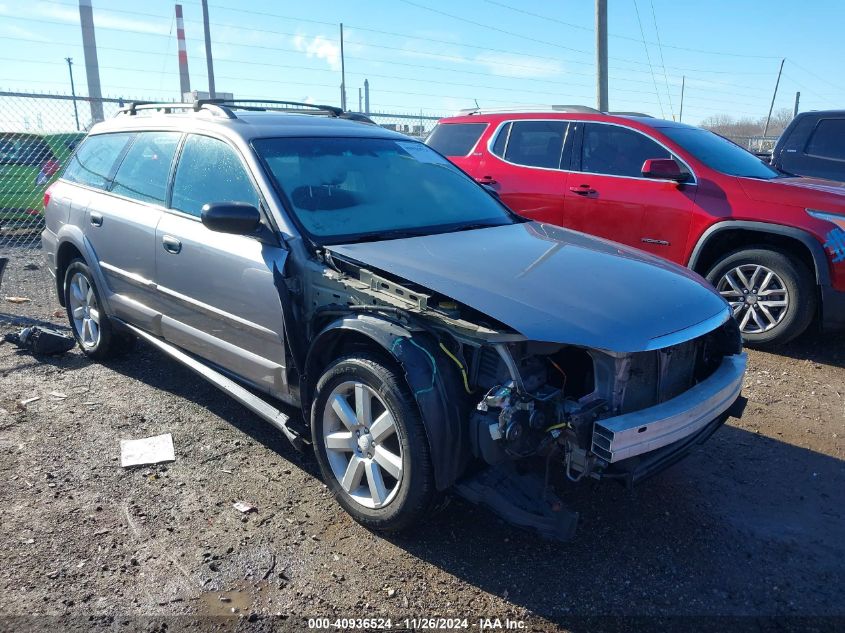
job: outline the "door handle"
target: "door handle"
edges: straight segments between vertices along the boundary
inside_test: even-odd
[[[90,215],[90,221],[91,225],[99,227],[103,225],[103,218],[102,214],[93,211]]]
[[[177,239],[170,236],[165,235],[162,239],[163,246],[166,251],[172,254],[176,254],[180,253],[182,247],[182,243]]]
[[[587,195],[597,193],[595,189],[591,188],[588,184],[584,184],[579,186],[573,186],[569,187],[569,190],[574,193],[581,195]]]
[[[487,185],[497,184],[497,181],[491,176],[485,176],[474,179],[480,184]]]

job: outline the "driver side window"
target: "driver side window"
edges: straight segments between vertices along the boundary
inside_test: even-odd
[[[581,172],[630,177],[642,177],[642,167],[645,160],[659,158],[672,158],[671,153],[654,141],[642,134],[633,130],[615,125],[587,124],[584,131],[582,145]]]
[[[189,135],[186,140],[176,170],[170,207],[200,218],[203,204],[215,202],[243,202],[258,207],[259,197],[248,174],[235,150],[226,143],[214,138],[198,135]]]

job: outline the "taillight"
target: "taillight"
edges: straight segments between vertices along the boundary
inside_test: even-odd
[[[46,189],[43,197],[44,209],[46,209],[50,201],[51,197],[51,192],[52,186]]]

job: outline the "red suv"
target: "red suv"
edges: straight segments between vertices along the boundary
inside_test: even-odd
[[[711,132],[688,125],[637,115],[612,115],[581,107],[534,112],[477,111],[441,120],[428,139],[428,144],[496,193],[511,208],[524,216],[624,243],[687,266],[705,276],[730,303],[747,343],[761,345],[786,342],[803,332],[818,314],[824,329],[845,328],[845,184],[809,178],[787,177],[735,144]]]

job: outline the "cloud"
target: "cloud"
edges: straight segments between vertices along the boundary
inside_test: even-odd
[[[0,24],[0,34],[6,37],[28,39],[43,42],[49,41],[49,39],[28,29],[12,24]],[[2,13],[2,5],[0,5],[0,13]]]
[[[320,35],[310,38],[304,35],[298,34],[292,40],[294,47],[299,51],[305,53],[307,57],[325,60],[332,70],[339,71],[341,67],[340,52],[340,46]]]
[[[477,55],[474,59],[475,63],[485,66],[488,72],[503,76],[518,78],[549,78],[562,75],[564,71],[563,63],[557,61],[540,59],[515,54],[490,52]]]
[[[107,15],[94,11],[94,18],[95,27],[114,29],[153,34],[167,34],[169,30],[169,25],[142,20]],[[54,5],[36,4],[33,11],[38,15],[70,23],[78,24],[80,19],[78,10]]]

